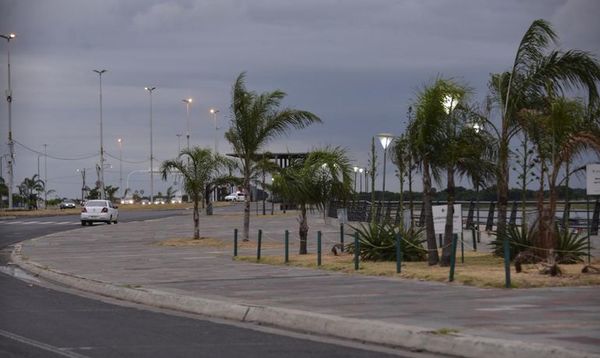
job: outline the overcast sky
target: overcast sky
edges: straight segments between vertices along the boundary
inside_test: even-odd
[[[153,96],[154,156],[159,160],[174,158],[178,150],[178,134],[183,134],[180,145],[185,147],[186,109],[182,99],[191,97],[191,144],[214,148],[215,128],[208,111],[212,107],[218,108],[218,144],[220,152],[231,151],[222,133],[229,126],[231,87],[239,72],[247,71],[247,88],[258,91],[281,89],[287,93],[286,106],[312,111],[323,119],[323,123],[270,142],[267,150],[301,152],[327,145],[344,146],[359,166],[366,166],[371,136],[381,132],[401,133],[405,129],[407,109],[419,89],[439,75],[463,81],[474,89],[473,102],[485,97],[489,74],[510,69],[519,40],[533,20],[543,18],[552,23],[560,38],[560,48],[575,48],[600,54],[600,1],[550,0],[531,1],[315,0],[290,1],[274,0],[163,1],[135,0],[0,0],[0,33],[16,32],[17,38],[10,42],[13,98],[13,136],[20,144],[16,145],[15,185],[37,173],[38,155],[22,145],[42,153],[47,143],[47,185],[61,197],[79,197],[82,180],[76,168],[94,168],[99,156],[83,160],[58,160],[87,157],[99,153],[99,78],[93,69],[107,69],[102,78],[104,146],[109,155],[119,158],[117,138],[123,137],[123,187],[131,171],[149,169],[149,96],[143,86],[156,86]],[[5,99],[0,102],[0,156],[8,153],[8,111]],[[0,42],[0,88],[7,88],[7,43]],[[119,185],[119,161],[109,157],[106,184]],[[129,186],[149,193],[149,175],[132,173]],[[155,194],[171,184],[155,179]],[[396,191],[399,183],[389,175],[386,187]],[[96,180],[93,169],[88,169],[88,186]],[[40,174],[44,178],[44,156],[40,156]],[[2,176],[7,177],[6,160],[2,160]]]

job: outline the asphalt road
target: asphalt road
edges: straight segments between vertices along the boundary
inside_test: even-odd
[[[25,281],[0,273],[0,357],[205,357],[351,357],[424,356],[407,352],[402,352],[355,343],[309,336],[246,324],[221,321],[133,305],[108,299],[87,295],[47,283],[36,282],[35,277]],[[4,248],[4,257],[7,253],[7,246],[23,240],[80,226],[79,216],[67,216],[30,219],[0,220],[0,248]],[[120,222],[151,219],[168,215],[176,215],[181,212],[121,212]]]

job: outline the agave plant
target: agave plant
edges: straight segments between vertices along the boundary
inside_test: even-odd
[[[560,264],[572,264],[585,261],[583,258],[587,255],[588,242],[587,237],[583,235],[581,237],[578,233],[568,230],[559,230],[557,240],[557,248],[555,252],[556,258],[556,262]]]
[[[422,261],[426,259],[427,252],[422,245],[425,241],[422,228],[412,228],[404,229],[402,225],[398,226],[388,223],[372,223],[365,224],[361,224],[357,227],[352,227],[358,235],[360,255],[361,259],[369,261],[396,261],[396,235],[400,234],[401,239],[402,257],[404,261]],[[346,249],[348,253],[355,253],[355,244],[351,242]],[[350,236],[354,234],[346,234]]]
[[[493,251],[494,255],[501,257],[503,256],[503,243],[505,238],[509,241],[510,257],[512,261],[519,253],[532,248],[532,236],[536,235],[536,231],[532,232],[529,230],[522,230],[521,227],[514,225],[509,225],[504,234],[497,232],[491,234],[497,237],[493,241],[489,243]]]

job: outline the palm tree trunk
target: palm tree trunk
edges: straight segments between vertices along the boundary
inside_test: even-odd
[[[195,199],[194,197],[193,219],[194,223],[194,239],[198,239],[200,238],[199,229],[199,203],[200,199],[196,197]]]
[[[428,256],[428,263],[430,266],[439,264],[439,256],[437,250],[437,246],[435,238],[434,225],[432,211],[431,184],[431,177],[428,159],[423,159],[423,190],[424,194],[423,199],[423,208],[424,212],[420,214],[424,216]]]
[[[250,192],[250,173],[246,173],[244,180],[244,188],[246,192],[246,196],[244,204],[245,204],[244,211],[243,236],[243,241],[249,241],[250,214],[251,209]]]
[[[446,220],[443,244],[442,255],[440,266],[449,266],[450,264],[452,251],[451,249],[451,245],[453,237],[453,224],[454,208],[455,194],[454,171],[453,167],[449,167],[447,171],[447,192],[448,196],[447,209]]]
[[[499,148],[497,185],[498,195],[498,209],[497,232],[499,237],[503,237],[503,235],[506,231],[507,212],[508,202],[508,190],[509,192],[508,183],[509,179],[508,162],[508,135],[506,125],[503,125]]]
[[[303,255],[307,254],[307,239],[309,228],[307,220],[307,214],[306,216],[307,211],[306,206],[305,204],[301,204],[301,217],[299,229],[300,244],[299,255]]]
[[[537,248],[535,251],[536,255],[542,257],[546,257],[546,252],[541,248],[544,248],[548,233],[548,220],[547,215],[548,213],[545,207],[544,198],[544,190],[545,184],[544,180],[546,171],[545,160],[544,158],[540,156],[541,166],[540,185],[538,193],[537,203],[538,219],[537,223],[538,225],[538,236],[533,236],[532,245]]]

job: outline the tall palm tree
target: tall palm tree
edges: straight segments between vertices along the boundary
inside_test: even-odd
[[[422,173],[423,183],[423,212],[425,227],[428,252],[428,265],[436,265],[439,261],[435,236],[432,208],[432,176],[439,182],[441,165],[440,156],[444,142],[444,124],[449,118],[444,106],[445,101],[449,98],[459,98],[462,90],[451,81],[438,78],[432,85],[426,87],[419,92],[417,100],[414,106],[416,110],[416,115],[413,121],[408,125],[408,136],[410,144],[414,151],[415,159],[418,163]]]
[[[28,209],[31,209],[34,205],[37,209],[37,201],[38,195],[34,194],[45,191],[45,184],[43,180],[35,173],[30,179],[26,177],[18,187],[21,195],[23,196],[27,204]]]
[[[506,229],[508,197],[509,165],[509,146],[511,138],[519,131],[518,118],[524,109],[531,108],[532,103],[540,103],[540,98],[545,96],[549,87],[554,93],[558,93],[575,88],[583,88],[588,90],[588,102],[593,103],[598,101],[598,93],[597,84],[600,79],[600,66],[597,60],[590,54],[584,51],[572,50],[566,51],[554,50],[548,51],[548,45],[556,42],[557,36],[549,23],[544,20],[540,19],[534,21],[525,33],[520,43],[510,72],[493,75],[490,84],[495,100],[501,109],[501,128],[499,141],[497,182],[498,188],[498,234],[503,235]]]
[[[307,158],[294,161],[287,167],[274,176],[272,188],[274,192],[287,201],[297,203],[300,207],[299,231],[300,243],[299,254],[307,254],[307,239],[309,228],[308,224],[307,211],[309,205],[314,205],[320,210],[325,210],[330,200],[347,200],[353,194],[350,161],[347,157],[345,151],[340,148],[327,148],[310,152]]]
[[[280,135],[286,134],[291,127],[300,129],[316,122],[322,122],[319,118],[311,112],[287,108],[278,109],[286,94],[279,90],[259,94],[246,88],[245,83],[245,73],[241,73],[236,80],[233,87],[231,108],[232,116],[230,128],[225,134],[225,138],[229,141],[241,163],[240,168],[243,178],[243,187],[246,192],[243,235],[246,242],[249,238],[250,212],[250,187],[252,178],[257,176],[261,171],[257,165],[261,158],[260,153],[269,141]]]
[[[481,130],[481,126],[474,127],[480,117],[474,110],[462,102],[455,110],[450,113],[448,120],[444,122],[445,127],[443,136],[444,150],[439,153],[442,167],[446,170],[447,188],[447,197],[448,195],[442,255],[440,266],[449,266],[451,258],[451,245],[454,231],[453,222],[455,198],[455,176],[467,176],[472,179],[483,181],[489,181],[493,175],[495,166],[494,161],[495,157],[493,137],[486,131]]]
[[[166,181],[169,174],[175,172],[182,177],[185,190],[190,195],[193,202],[194,239],[200,239],[199,228],[199,205],[202,199],[208,184],[225,176],[220,173],[226,172],[234,162],[229,159],[216,153],[212,153],[210,149],[206,149],[195,147],[190,149],[185,149],[181,151],[177,159],[167,160],[161,164],[160,171],[162,175],[162,179]]]
[[[556,229],[554,222],[558,197],[558,180],[564,166],[579,156],[588,152],[594,152],[600,156],[600,125],[589,120],[585,110],[585,106],[581,102],[560,97],[552,99],[551,103],[548,103],[548,113],[532,113],[530,120],[535,121],[535,126],[529,127],[529,132],[535,144],[542,165],[540,191],[538,198],[538,211],[540,215],[538,223],[538,234],[535,238],[534,246],[545,249],[539,254],[545,256],[551,249],[555,249],[557,244],[556,240],[557,236]],[[544,189],[544,182],[547,182],[549,194],[549,203],[545,203],[543,195]]]

